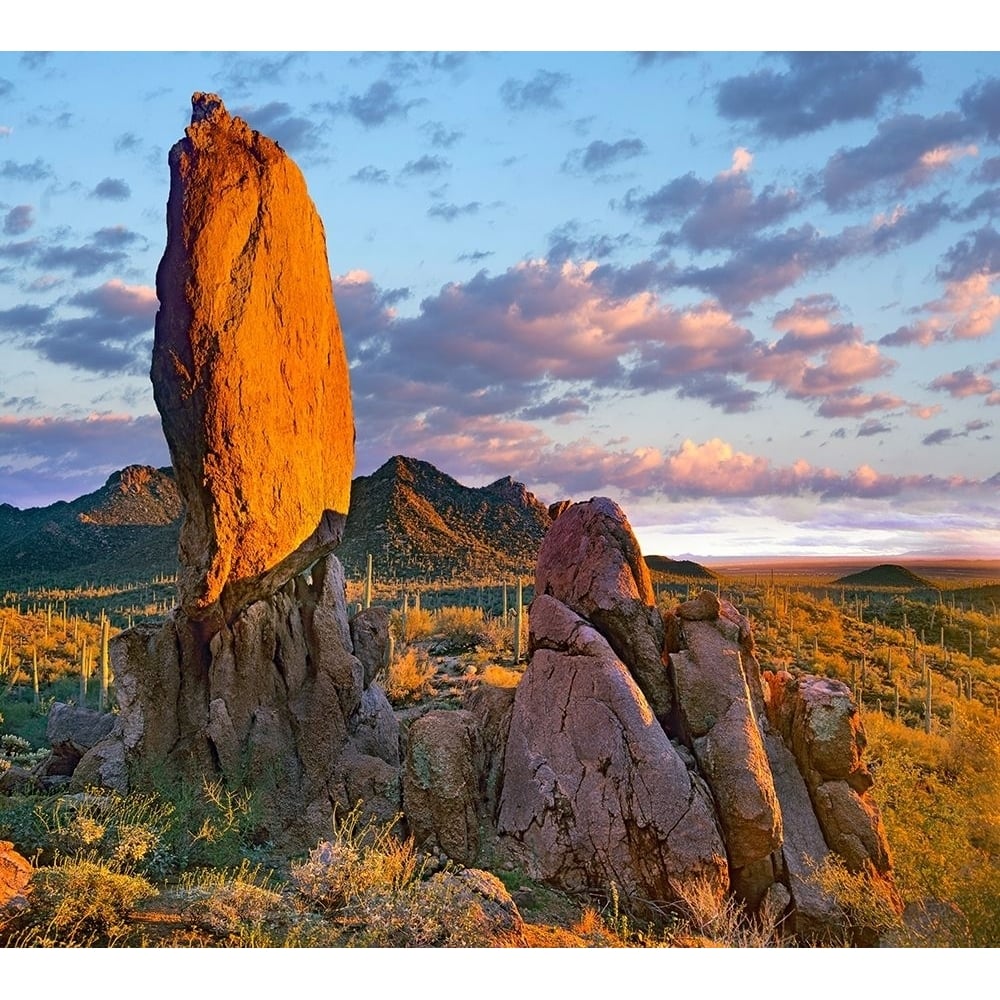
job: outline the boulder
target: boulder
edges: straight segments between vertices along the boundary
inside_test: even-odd
[[[541,545],[535,577],[535,595],[550,595],[598,628],[636,680],[658,719],[666,720],[672,708],[672,692],[661,655],[664,644],[664,625],[656,604],[649,572],[628,520],[619,506],[608,498],[597,498],[571,505],[558,516],[546,534]]]
[[[350,620],[350,635],[355,655],[362,664],[364,671],[364,684],[366,688],[387,665],[389,644],[389,626],[390,616],[388,608],[378,605],[374,605],[360,612]]]
[[[692,748],[698,765],[714,796],[731,866],[738,870],[769,857],[782,843],[781,814],[739,647],[717,628],[719,602],[715,595],[709,595],[714,603],[714,619],[702,614],[682,622],[682,641],[686,648],[669,656],[675,685],[678,715],[685,740]],[[750,683],[760,682],[751,674]]]
[[[267,597],[339,543],[347,513],[354,460],[354,432],[346,355],[332,292],[324,230],[298,167],[276,143],[229,115],[217,95],[195,93],[191,124],[169,153],[170,190],[167,208],[167,246],[155,279],[160,306],[156,319],[151,378],[185,511],[180,540],[179,596],[182,609],[192,619],[212,617],[218,604],[227,619],[252,602]]]
[[[16,908],[25,902],[25,892],[30,882],[33,870],[31,864],[14,849],[14,843],[0,839],[0,926],[2,926],[5,911]]]
[[[681,900],[686,886],[702,882],[718,902],[729,888],[725,850],[707,789],[692,774],[659,723],[635,680],[604,637],[588,621],[548,594],[536,596],[530,611],[534,653],[516,692],[506,751],[498,824],[499,833],[521,850],[532,874],[570,891],[596,890],[607,892],[612,885],[635,906]],[[571,508],[555,525],[574,515]]]
[[[464,864],[473,864],[480,851],[480,814],[482,798],[479,775],[484,769],[484,759],[478,723],[474,715],[466,710],[431,710],[416,720],[409,726],[403,782],[404,810],[417,846],[436,845],[454,860]]]

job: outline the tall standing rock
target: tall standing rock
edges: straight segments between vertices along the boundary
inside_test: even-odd
[[[253,601],[269,595],[340,542],[348,508],[354,459],[354,432],[346,355],[332,292],[323,225],[308,194],[301,171],[276,143],[229,115],[217,95],[195,93],[191,126],[170,152],[171,185],[167,209],[167,246],[156,277],[160,309],[156,319],[152,369],[153,390],[187,512],[181,529],[179,590],[182,609],[193,618],[206,617],[219,601],[227,619]]]

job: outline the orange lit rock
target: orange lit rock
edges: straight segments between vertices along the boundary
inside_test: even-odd
[[[348,507],[354,458],[354,432],[346,356],[332,291],[323,226],[296,165],[275,142],[229,115],[217,95],[195,93],[191,126],[170,152],[171,187],[167,208],[167,246],[156,276],[159,300],[151,376],[178,483],[187,505],[181,533],[179,589],[182,607],[192,617],[206,617],[219,601],[227,619],[253,601],[269,595],[340,542]]]

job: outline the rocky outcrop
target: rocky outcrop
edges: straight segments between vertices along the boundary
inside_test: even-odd
[[[681,606],[677,611],[684,648],[669,654],[683,739],[692,749],[702,774],[712,790],[735,881],[746,868],[749,882],[740,893],[755,903],[774,880],[769,858],[782,844],[781,813],[750,688],[760,683],[756,662],[742,656],[738,643],[741,629],[739,613],[727,602],[724,606],[714,594],[704,593],[700,598]]]
[[[464,710],[433,710],[415,720],[409,727],[403,785],[404,810],[416,844],[440,848],[452,859],[465,864],[474,864],[480,849],[480,811],[482,798],[479,777],[484,769],[483,749],[478,722],[473,714]]]
[[[195,93],[191,127],[170,152],[171,185],[167,211],[167,245],[156,279],[161,307],[156,319],[152,381],[185,510],[179,545],[179,607],[163,625],[141,625],[116,637],[110,645],[120,711],[114,732],[94,747],[80,766],[106,784],[141,786],[172,779],[198,784],[206,777],[254,790],[267,839],[291,848],[307,846],[329,830],[333,808],[355,806],[354,794],[377,800],[379,813],[399,806],[399,727],[374,677],[385,658],[387,616],[369,612],[350,632],[343,569],[330,551],[340,539],[348,508],[354,437],[346,355],[332,296],[323,229],[298,168],[276,144],[228,114],[217,96]]]
[[[633,676],[660,720],[668,718],[672,705],[672,693],[661,655],[664,637],[662,618],[656,608],[650,575],[628,521],[620,507],[608,498],[595,498],[588,502],[572,504],[557,517],[545,537],[539,553],[534,594],[551,595],[597,627]]]
[[[507,747],[498,823],[499,832],[522,848],[535,875],[570,890],[607,889],[613,884],[638,906],[643,901],[660,902],[681,899],[689,886],[702,879],[720,900],[729,887],[725,851],[706,787],[692,774],[651,711],[631,674],[599,630],[549,594],[535,598],[530,614],[533,657],[516,691]]]
[[[115,716],[110,713],[104,713],[57,702],[52,705],[47,718],[46,737],[51,749],[49,757],[42,760],[34,769],[35,776],[42,777],[72,775],[85,754],[111,732],[115,724]]]
[[[812,676],[794,677],[783,671],[767,675],[768,712],[773,723],[791,749],[808,788],[813,807],[828,844],[853,871],[871,870],[884,877],[891,872],[892,864],[886,837],[877,806],[867,793],[874,781],[863,760],[865,739],[859,713],[848,687],[838,680]]]
[[[160,309],[156,318],[152,370],[154,392],[186,511],[181,529],[179,589],[182,609],[193,619],[204,618],[220,603],[226,619],[252,602],[268,596],[338,544],[347,514],[354,457],[354,433],[346,356],[332,292],[323,226],[297,166],[276,143],[229,115],[218,96],[198,93],[193,96],[192,123],[169,154],[171,182],[167,211],[167,246],[156,276]]]

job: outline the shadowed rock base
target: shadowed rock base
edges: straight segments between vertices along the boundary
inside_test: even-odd
[[[232,788],[252,788],[261,811],[261,834],[279,846],[301,849],[330,834],[332,810],[354,807],[361,788],[374,815],[397,812],[400,800],[398,726],[385,695],[371,679],[381,664],[365,663],[354,655],[346,611],[343,571],[337,558],[328,556],[269,599],[250,604],[229,624],[194,621],[178,610],[164,625],[142,625],[121,634],[111,644],[120,712],[115,732],[91,751],[90,755],[114,755],[116,742],[127,766],[127,784],[134,789],[171,781],[200,782],[215,775]],[[365,645],[365,654],[380,647],[377,638]]]

